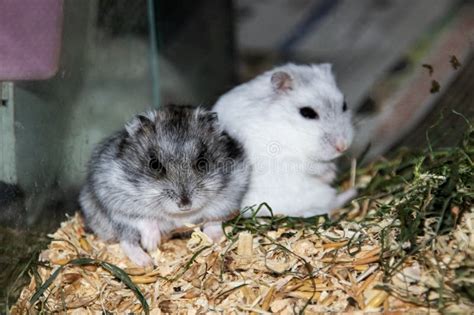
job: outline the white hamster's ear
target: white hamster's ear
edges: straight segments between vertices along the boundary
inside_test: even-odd
[[[293,78],[286,72],[282,71],[278,71],[274,73],[273,73],[271,77],[271,83],[274,91],[281,93],[282,92],[286,92],[293,89],[293,83],[294,85]]]
[[[143,129],[153,129],[154,125],[153,121],[155,120],[155,113],[151,111],[136,116],[131,120],[125,124],[125,128],[128,134],[132,136],[136,134],[138,130]]]

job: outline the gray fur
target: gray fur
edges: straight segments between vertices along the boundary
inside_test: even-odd
[[[173,105],[157,111],[150,111],[135,117],[121,130],[99,144],[93,153],[89,163],[87,180],[80,194],[80,203],[88,227],[104,240],[116,240],[122,243],[124,249],[129,248],[139,251],[140,242],[149,251],[153,249],[156,237],[158,245],[162,236],[168,235],[170,231],[187,223],[196,223],[222,220],[238,208],[247,185],[249,173],[244,152],[240,144],[223,132],[218,124],[216,114],[200,108],[194,109],[190,107]],[[125,250],[128,256],[138,264],[149,264],[133,254]],[[159,230],[157,235],[153,236],[155,228]],[[152,169],[158,165],[158,170]]]

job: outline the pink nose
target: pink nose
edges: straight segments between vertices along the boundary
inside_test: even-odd
[[[347,150],[347,144],[343,141],[341,140],[337,140],[335,146],[336,150],[340,153],[342,153]]]

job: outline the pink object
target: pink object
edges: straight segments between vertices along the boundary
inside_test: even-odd
[[[61,41],[63,17],[63,0],[0,0],[0,81],[31,80],[39,80],[51,78],[58,70]]]

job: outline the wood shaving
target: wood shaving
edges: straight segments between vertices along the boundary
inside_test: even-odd
[[[269,232],[264,236],[241,232],[235,243],[223,238],[218,244],[214,243],[201,232],[196,230],[188,240],[173,239],[164,244],[152,256],[157,267],[148,269],[137,267],[126,258],[118,245],[104,243],[93,235],[84,233],[83,222],[79,214],[62,223],[61,228],[51,236],[53,240],[47,249],[41,253],[40,260],[47,264],[37,267],[43,283],[59,265],[63,265],[72,259],[84,256],[103,259],[125,270],[147,299],[152,314],[171,313],[235,312],[250,314],[264,314],[268,313],[289,314],[304,308],[308,313],[319,312],[350,312],[358,310],[387,311],[428,310],[418,306],[416,302],[407,303],[406,295],[416,296],[423,302],[427,292],[431,292],[427,299],[439,298],[439,294],[432,290],[444,284],[448,302],[452,284],[456,281],[454,271],[461,261],[474,258],[474,212],[468,212],[453,233],[439,237],[433,248],[423,250],[424,261],[407,259],[399,270],[388,282],[384,282],[383,272],[379,266],[381,249],[376,239],[381,227],[363,231],[356,223],[348,221],[326,230],[299,230],[284,229]],[[124,313],[142,311],[142,307],[134,294],[108,272],[101,268],[69,266],[53,283],[34,308],[28,302],[38,287],[33,276],[28,286],[24,288],[18,301],[11,309],[11,314],[22,314],[40,307],[52,312],[64,311],[88,314],[105,311]],[[358,253],[352,254],[346,245],[355,234],[362,243]],[[469,305],[454,302],[445,306],[452,311],[469,310]],[[441,264],[445,273],[441,275],[429,267],[433,264]],[[198,250],[202,250],[188,269],[183,269]],[[276,242],[268,242],[268,234]],[[391,295],[386,291],[382,287],[390,288]],[[340,237],[337,241],[332,241],[334,236]]]

